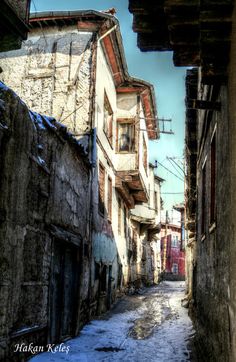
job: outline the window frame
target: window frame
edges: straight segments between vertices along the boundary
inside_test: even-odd
[[[133,118],[118,118],[116,124],[116,152],[120,154],[125,154],[136,153],[135,150],[135,130],[136,132],[135,125],[135,119]],[[119,133],[119,127],[122,125],[126,125],[132,127],[131,132],[130,132],[132,136],[131,138],[129,150],[120,150],[119,144],[120,140]]]
[[[177,244],[179,244],[178,241],[179,243],[178,236],[176,235],[171,235],[171,247],[176,248],[178,248],[179,245]]]
[[[103,112],[103,130],[109,143],[112,149],[113,147],[113,129],[114,117],[114,113],[112,107],[111,107],[109,99],[105,90],[104,91]],[[106,117],[106,112],[105,112],[106,110],[108,114]],[[108,118],[111,117],[110,119]]]
[[[179,267],[178,263],[172,263],[172,272],[174,275],[178,275],[179,273]],[[177,272],[173,271],[176,269]]]

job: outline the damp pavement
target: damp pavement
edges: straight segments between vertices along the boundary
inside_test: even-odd
[[[117,361],[149,362],[153,361],[168,362],[174,361],[178,362],[191,361],[195,360],[191,348],[194,335],[194,331],[191,320],[189,319],[187,310],[181,306],[181,301],[184,297],[184,282],[170,282],[164,281],[157,286],[145,289],[138,294],[123,297],[110,311],[100,318],[92,321],[83,328],[79,336],[73,339],[52,348],[49,350],[30,359],[31,362],[59,362],[63,361],[78,362]]]

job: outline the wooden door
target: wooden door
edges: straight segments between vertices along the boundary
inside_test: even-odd
[[[53,343],[63,340],[74,335],[75,327],[75,318],[78,301],[77,297],[78,293],[78,274],[79,270],[78,259],[78,249],[74,246],[60,241],[55,241],[53,251],[50,296],[50,342]]]

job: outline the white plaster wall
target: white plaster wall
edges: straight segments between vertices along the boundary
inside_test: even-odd
[[[109,66],[108,65],[100,42],[98,42],[97,53],[97,59],[96,82],[95,115],[95,127],[97,127],[97,135],[103,146],[111,159],[112,162],[115,166],[115,156],[116,134],[116,117],[117,113],[116,104],[116,91],[114,83]],[[104,92],[106,92],[109,102],[113,112],[113,131],[112,148],[103,129],[104,123]]]
[[[134,120],[135,124],[137,121],[137,94],[135,93],[128,94],[126,93],[122,93],[117,95],[117,118],[125,118]],[[137,154],[138,153],[135,152],[131,153],[118,153],[116,156],[116,165],[118,172],[119,170],[123,171],[134,170],[137,168],[136,163]]]
[[[66,125],[68,129],[79,136],[88,130],[89,126],[90,91],[91,56],[92,52],[89,46],[92,37],[92,33],[84,32],[79,33],[75,26],[59,28],[57,26],[48,28],[32,30],[29,35],[28,40],[24,42],[21,49],[0,54],[0,65],[4,71],[1,75],[1,80],[14,90],[25,102],[31,110],[54,117],[60,122]]]
[[[117,95],[117,118],[135,118],[137,115],[137,94],[135,93],[131,93],[129,94],[125,93],[121,93]]]
[[[116,167],[117,171],[124,171],[135,170],[137,169],[136,162],[136,154],[134,153],[130,153],[124,154],[120,153],[116,155]]]
[[[161,208],[160,201],[160,183],[154,179],[154,169],[151,167],[149,167],[148,180],[147,184],[148,182],[149,199],[148,203],[144,203],[140,205],[136,205],[134,209],[132,209],[132,214],[136,216],[141,217],[148,219],[153,219],[157,225],[160,221],[161,216],[160,215],[160,206]],[[157,207],[158,209],[156,213],[155,209],[155,192],[157,192]]]
[[[144,138],[146,143],[147,149],[147,164],[148,166],[149,165],[149,161],[148,142],[148,134],[146,130],[146,123],[144,118],[144,114],[142,106],[140,101],[140,131],[141,129],[139,136],[139,169],[146,188],[148,192],[148,184],[149,172],[149,168],[147,165],[147,172],[146,171],[143,164],[143,136]]]
[[[108,204],[108,176],[110,176],[113,184],[112,199],[112,221],[111,225],[113,233],[113,238],[108,237],[103,233],[98,233],[93,235],[94,256],[97,262],[101,261],[106,264],[112,264],[115,272],[118,269],[116,253],[118,253],[118,258],[123,267],[124,274],[127,266],[127,242],[123,234],[118,236],[118,196],[115,187],[115,174],[114,170],[117,169],[116,144],[116,128],[117,106],[117,96],[115,87],[111,72],[106,60],[101,44],[98,42],[97,53],[96,84],[95,113],[95,126],[97,129],[97,136],[103,147],[97,146],[97,165],[100,161],[105,168],[105,207],[107,210]],[[108,97],[110,105],[113,111],[113,139],[111,146],[103,129],[104,121],[104,90]],[[107,162],[106,156],[103,151],[104,149],[112,165]],[[98,203],[98,197],[96,201]]]

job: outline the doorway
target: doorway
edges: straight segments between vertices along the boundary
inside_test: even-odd
[[[67,339],[75,334],[76,322],[76,311],[78,306],[79,266],[79,249],[75,246],[59,240],[55,240],[53,246],[51,279],[50,292],[50,343],[55,343]]]

